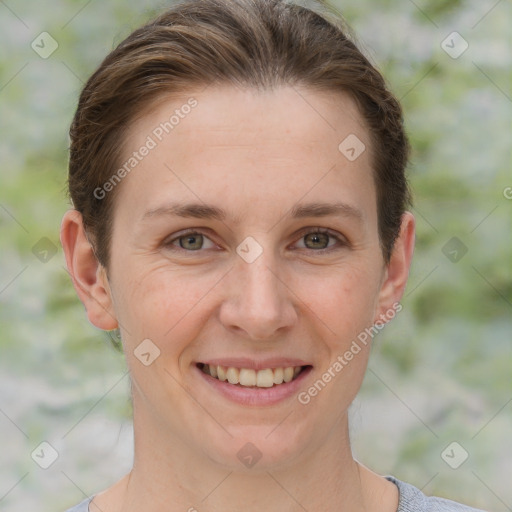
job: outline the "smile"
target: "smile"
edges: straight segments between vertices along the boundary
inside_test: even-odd
[[[296,378],[307,366],[296,366],[269,368],[258,370],[247,368],[228,367],[219,365],[211,365],[202,363],[198,363],[198,368],[208,375],[221,381],[240,386],[246,387],[269,388],[290,382]]]

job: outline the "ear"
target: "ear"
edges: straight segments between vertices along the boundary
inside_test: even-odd
[[[82,216],[78,211],[73,209],[66,212],[62,220],[60,238],[64,252],[68,269],[75,289],[81,301],[84,305],[90,322],[95,326],[104,330],[113,330],[119,326],[114,312],[112,296],[105,269],[98,261],[86,236],[83,224]]]
[[[389,311],[395,309],[394,305],[400,301],[403,295],[406,286],[415,243],[415,219],[411,212],[405,212],[402,216],[400,232],[398,237],[395,242],[389,262],[386,266],[379,295],[374,322],[378,320],[382,321],[382,314],[389,318]]]

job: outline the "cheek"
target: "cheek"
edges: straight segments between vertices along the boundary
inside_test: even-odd
[[[231,293],[240,293],[234,278],[225,267],[209,271],[201,270],[199,266],[178,269],[163,265],[158,268],[132,270],[120,289],[120,305],[118,318],[125,331],[124,337],[126,349],[133,351],[142,340],[150,339],[166,354],[176,361],[185,349],[193,346],[224,301],[229,301]],[[367,261],[360,261],[356,264],[343,264],[327,266],[290,266],[280,278],[287,284],[280,293],[286,294],[285,300],[292,302],[298,313],[297,325],[290,327],[295,330],[305,328],[331,353],[343,351],[358,334],[373,323],[378,289],[378,274]]]
[[[309,298],[306,311],[311,310],[316,318],[314,332],[319,333],[318,352],[323,352],[316,379],[310,386],[301,390],[299,402],[306,405],[306,410],[314,413],[331,415],[333,421],[349,407],[360,388],[366,371],[371,345],[371,328],[378,297],[378,273],[361,267],[351,267],[334,273],[327,279],[302,279],[304,293],[309,289]]]
[[[374,314],[378,295],[378,275],[373,269],[361,266],[346,266],[331,270],[324,275],[308,276],[302,275],[297,280],[297,286],[300,291],[300,295],[310,310],[318,316],[335,337],[335,343],[342,345],[373,323]]]
[[[197,269],[188,271],[178,270],[164,267],[138,274],[142,277],[127,280],[121,292],[122,297],[120,319],[128,332],[126,345],[132,348],[143,339],[149,338],[164,352],[178,353],[193,340],[206,321],[204,306],[215,292],[216,286],[222,286],[219,275],[200,273]]]

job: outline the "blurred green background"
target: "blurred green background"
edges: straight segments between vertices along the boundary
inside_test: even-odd
[[[363,50],[383,72],[404,107],[413,150],[409,174],[415,195],[414,213],[417,219],[417,246],[402,311],[377,338],[363,388],[351,409],[353,450],[357,459],[381,474],[392,474],[421,488],[425,493],[446,496],[492,511],[512,510],[510,474],[512,467],[512,348],[510,343],[512,303],[512,187],[510,143],[512,105],[511,80],[511,3],[506,1],[335,1],[330,4],[345,16]],[[68,277],[59,238],[60,220],[69,206],[66,196],[68,129],[82,85],[107,53],[128,34],[171,2],[122,0],[36,2],[7,0],[0,2],[0,158],[0,229],[1,251],[0,302],[0,509],[14,512],[30,510],[61,511],[117,481],[132,465],[132,439],[129,383],[123,356],[114,350],[107,335],[90,325]],[[45,440],[58,452],[58,459],[47,469],[40,468],[30,455]],[[31,46],[42,32],[48,32],[59,46],[44,59]],[[51,51],[51,39],[38,51]],[[469,457],[456,469],[449,467],[464,458]]]

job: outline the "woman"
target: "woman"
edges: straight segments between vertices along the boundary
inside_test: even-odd
[[[60,235],[72,281],[92,323],[103,330],[119,329],[132,381],[135,445],[134,468],[118,483],[71,509],[75,512],[235,510],[381,511],[477,510],[445,499],[427,497],[412,485],[374,473],[352,458],[348,433],[348,408],[362,385],[372,338],[364,333],[381,327],[399,311],[414,247],[414,217],[406,210],[410,196],[404,172],[409,151],[399,104],[386,87],[383,78],[346,36],[338,25],[305,8],[277,0],[191,0],[180,4],[133,33],[109,54],[84,87],[70,131],[69,187],[74,209],[65,213]]]

